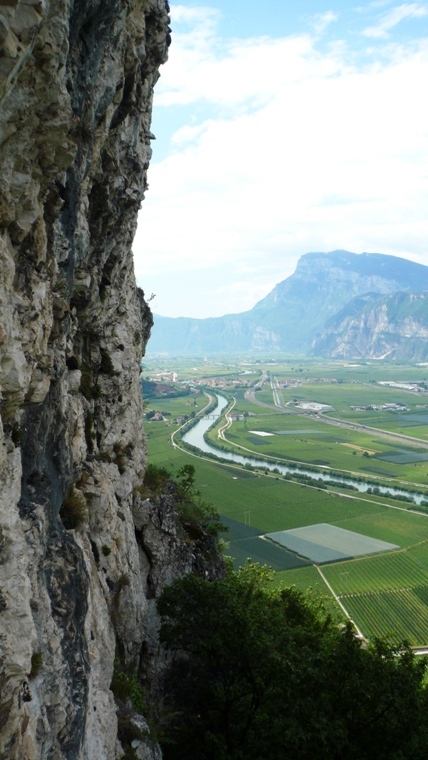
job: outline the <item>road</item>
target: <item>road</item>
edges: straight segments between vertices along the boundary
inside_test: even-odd
[[[323,422],[334,427],[365,432],[380,438],[396,442],[411,444],[416,447],[427,450],[428,448],[428,442],[409,436],[363,425],[360,423],[350,423],[332,418],[324,413],[322,414],[310,414],[311,421],[318,422]],[[250,388],[245,394],[246,399],[258,406],[288,414],[308,418],[308,413],[299,412],[295,409],[286,408],[277,403],[275,398],[275,404],[268,404],[257,399],[255,388]],[[271,389],[275,392],[274,388]]]

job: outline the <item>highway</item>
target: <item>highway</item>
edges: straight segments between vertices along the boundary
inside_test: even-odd
[[[325,413],[311,414],[299,411],[294,408],[286,407],[281,405],[277,388],[273,387],[271,379],[271,386],[274,396],[274,404],[270,404],[260,401],[257,397],[256,392],[256,388],[261,386],[264,381],[260,380],[258,384],[253,388],[249,389],[245,394],[246,399],[258,406],[288,414],[307,418],[309,416],[313,422],[323,422],[337,428],[341,428],[365,432],[380,438],[404,444],[409,443],[416,447],[427,450],[428,448],[428,441],[424,441],[404,434],[394,433],[385,430],[364,425],[360,423],[350,423],[330,417]]]

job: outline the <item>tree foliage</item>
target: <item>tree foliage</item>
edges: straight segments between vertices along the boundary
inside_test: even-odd
[[[416,658],[406,646],[393,650],[380,640],[363,650],[350,624],[341,628],[315,602],[310,602],[295,588],[272,589],[266,569],[250,565],[236,573],[230,570],[225,579],[209,582],[192,574],[166,588],[157,604],[162,618],[161,641],[174,655],[166,681],[166,691],[175,715],[163,747],[165,760],[311,760],[401,760],[425,758],[428,735],[427,692],[424,685],[425,661]]]

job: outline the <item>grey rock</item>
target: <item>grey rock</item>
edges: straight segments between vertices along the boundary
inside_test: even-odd
[[[153,90],[166,55],[169,18],[164,0],[25,0],[0,0],[0,361],[0,691],[0,756],[6,760],[114,760],[124,754],[117,739],[116,705],[110,687],[117,644],[130,668],[137,666],[152,622],[146,593],[151,573],[159,584],[161,575],[137,539],[133,519],[134,489],[142,483],[146,458],[139,366],[152,323],[150,311],[135,283],[131,247],[151,156],[150,127]],[[71,493],[83,505],[80,526],[66,531],[62,518]],[[137,747],[137,756],[150,760],[160,759],[160,749],[147,738]],[[172,526],[159,538],[167,543],[161,561],[177,554]],[[42,665],[36,677],[29,679],[34,652],[42,652]],[[143,526],[153,544],[156,529],[147,522]],[[147,520],[158,519],[151,506]],[[103,556],[102,547],[109,546],[110,554]],[[177,572],[188,565],[179,561]]]

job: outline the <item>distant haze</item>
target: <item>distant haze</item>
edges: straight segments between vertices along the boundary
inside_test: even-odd
[[[357,254],[342,250],[308,253],[300,258],[295,273],[276,285],[266,297],[255,304],[251,310],[215,318],[169,318],[154,314],[154,325],[148,347],[148,353],[165,352],[174,354],[244,351],[279,351],[291,353],[343,356],[349,357],[369,355],[377,359],[385,355],[398,358],[405,354],[407,361],[414,356],[420,359],[428,355],[428,267],[402,258],[374,253]],[[388,298],[392,294],[398,294],[398,300]]]

